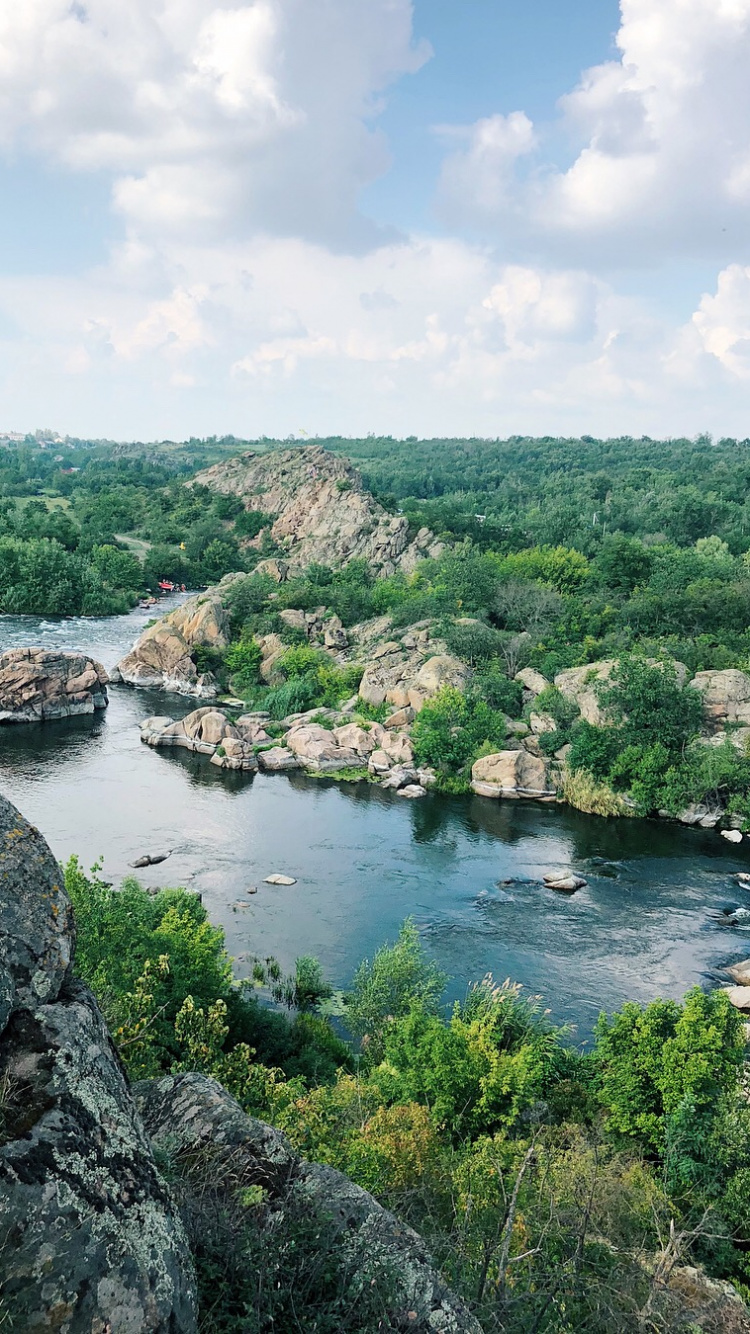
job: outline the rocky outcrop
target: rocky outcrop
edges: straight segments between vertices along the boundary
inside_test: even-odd
[[[494,798],[509,798],[514,799],[523,797],[552,801],[557,800],[557,790],[550,784],[544,759],[529,753],[524,747],[517,750],[506,750],[482,758],[476,761],[472,768],[472,790],[478,795]]]
[[[379,645],[372,651],[359,686],[359,696],[368,704],[377,706],[385,702],[397,710],[408,708],[417,714],[425,702],[445,686],[465,689],[471,674],[466,664],[444,651],[445,647],[440,641],[431,640],[428,627],[415,632],[414,629],[399,641],[391,640]]]
[[[196,1325],[194,1277],[184,1230],[172,1198],[160,1176],[101,1015],[91,993],[69,976],[75,937],[70,905],[61,883],[60,871],[43,839],[10,804],[0,798],[0,1085],[3,1091],[0,1124],[0,1211],[2,1312],[10,1317],[10,1328],[32,1334],[55,1330],[63,1334],[193,1334]]]
[[[591,724],[598,726],[605,726],[611,721],[599,700],[599,692],[601,685],[609,680],[618,663],[617,659],[599,661],[574,668],[567,669],[555,676],[554,685],[563,695],[577,706],[583,719]],[[669,660],[674,670],[677,683],[681,689],[685,684],[688,674],[685,664],[675,660]],[[659,659],[647,659],[650,666],[663,666]]]
[[[420,1334],[482,1334],[478,1323],[441,1280],[422,1239],[339,1172],[328,1167],[305,1162],[294,1153],[285,1136],[245,1114],[220,1085],[206,1076],[194,1074],[173,1076],[137,1085],[134,1091],[142,1117],[153,1142],[196,1161],[206,1154],[216,1170],[223,1156],[231,1165],[232,1184],[263,1187],[265,1195],[262,1218],[263,1226],[278,1233],[301,1215],[318,1221],[322,1234],[334,1235],[341,1257],[349,1257],[356,1268],[364,1256],[375,1284],[380,1274],[388,1295],[386,1316],[389,1328],[413,1330]]]
[[[407,519],[389,515],[364,488],[359,475],[345,459],[339,458],[316,445],[262,454],[248,453],[222,462],[196,475],[194,482],[216,492],[240,496],[247,510],[275,515],[270,530],[272,538],[283,550],[285,564],[298,569],[315,562],[336,568],[353,559],[364,559],[381,575],[393,574],[398,567],[410,570],[425,556],[438,554],[443,548],[425,528],[411,541]]]
[[[42,722],[90,714],[106,708],[108,704],[107,685],[109,678],[101,664],[83,654],[38,648],[19,648],[0,653],[0,723]]]
[[[147,745],[185,749],[191,752],[210,756],[212,764],[231,770],[257,771],[256,747],[272,742],[261,721],[268,715],[244,715],[232,724],[224,713],[210,706],[204,706],[177,721],[166,715],[152,716],[140,724],[141,738]]]
[[[557,689],[577,706],[583,719],[596,726],[605,726],[608,720],[606,714],[599,701],[598,690],[600,684],[609,680],[612,671],[617,664],[617,660],[606,660],[599,662],[565,670],[556,676],[554,682]]]
[[[697,673],[690,683],[691,687],[699,691],[703,697],[704,715],[709,726],[713,729],[719,729],[727,723],[750,725],[750,676],[736,668],[717,671],[706,671]]]
[[[412,743],[406,728],[384,726],[378,723],[359,723],[333,710],[314,710],[283,720],[284,733],[275,746],[265,728],[266,714],[246,714],[232,722],[226,713],[206,705],[178,721],[164,714],[148,718],[141,725],[141,741],[153,747],[180,748],[211,757],[211,763],[221,768],[273,772],[303,769],[314,775],[353,769],[360,778],[366,772],[383,786],[399,791],[407,787],[420,788],[407,795],[424,795],[436,780],[432,770],[415,767]]]
[[[197,646],[219,649],[227,647],[229,640],[229,617],[221,597],[227,586],[226,580],[215,588],[186,600],[182,605],[146,629],[133,647],[112,672],[111,680],[147,688],[159,688],[199,698],[215,698],[217,691],[216,683],[210,673],[199,673],[191,655]]]

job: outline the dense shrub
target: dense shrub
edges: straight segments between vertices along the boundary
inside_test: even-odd
[[[439,775],[465,777],[478,754],[485,745],[496,751],[505,739],[505,722],[502,715],[491,708],[478,692],[465,694],[455,688],[446,686],[424,704],[414,724],[412,734],[415,756],[420,764],[434,767]]]

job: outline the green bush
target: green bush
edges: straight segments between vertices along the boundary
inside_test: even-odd
[[[441,774],[452,775],[465,774],[483,746],[488,745],[494,750],[501,748],[505,735],[505,722],[503,716],[490,708],[486,701],[476,694],[466,695],[457,689],[446,686],[423,705],[413,726],[412,735],[415,756],[420,764],[433,767]]]
[[[480,670],[475,680],[477,690],[493,711],[499,711],[513,718],[519,717],[522,711],[523,688],[520,682],[510,679],[507,674],[492,663],[484,670]]]
[[[619,1135],[640,1141],[648,1152],[669,1158],[674,1179],[685,1180],[690,1176],[690,1164],[681,1159],[703,1159],[710,1148],[710,1128],[726,1107],[726,1099],[737,1092],[744,1053],[743,1021],[722,990],[706,995],[697,987],[688,993],[682,1006],[673,1001],[657,1001],[644,1008],[630,1002],[609,1019],[601,1015],[596,1028],[596,1060],[599,1073],[599,1096],[606,1113],[608,1129]],[[686,1128],[686,1114],[691,1124],[688,1144],[680,1139]]]
[[[424,954],[415,923],[410,919],[404,923],[395,944],[382,946],[371,961],[365,960],[356,972],[346,999],[346,1023],[352,1034],[360,1039],[368,1064],[378,1064],[385,1050],[385,1035],[392,1025],[407,1015],[416,1004],[424,1015],[437,1015],[447,976]]]
[[[262,658],[262,652],[260,646],[253,637],[241,639],[232,643],[224,653],[224,662],[231,678],[233,688],[240,692],[250,692],[259,682],[259,669]]]

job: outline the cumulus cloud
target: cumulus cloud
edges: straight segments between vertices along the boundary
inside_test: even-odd
[[[469,127],[439,127],[437,133],[446,141],[454,146],[444,162],[439,188],[439,200],[443,212],[453,224],[492,220],[511,204],[515,166],[518,161],[530,154],[536,143],[533,125],[524,112],[515,111],[508,116],[496,115],[481,119]]]
[[[578,246],[581,253],[623,265],[647,262],[681,251],[721,257],[730,241],[744,252],[750,208],[750,0],[621,0],[621,24],[616,39],[620,57],[585,71],[577,88],[560,99],[562,125],[576,146],[572,163],[564,170],[545,158],[545,136],[537,132],[533,170],[509,183],[507,160],[493,165],[490,155],[476,152],[486,121],[469,128],[465,148],[446,159],[440,190],[444,209],[472,210],[476,223],[491,224],[502,236],[513,230],[518,245],[528,236],[552,246]],[[533,129],[527,126],[525,153],[532,144]]]
[[[34,152],[79,171],[106,171],[112,175],[114,204],[135,232],[159,237],[216,238],[262,230],[312,236],[340,244],[369,234],[363,219],[356,219],[357,192],[389,163],[385,143],[370,123],[384,89],[397,77],[419,69],[430,49],[411,40],[411,0],[235,0],[127,0],[25,0],[0,12],[0,141],[9,149]]]
[[[725,383],[738,385],[750,381],[750,267],[732,263],[718,275],[716,292],[704,294],[689,323],[679,331],[674,350],[668,359],[668,369],[680,379],[722,371]]]
[[[409,0],[26,0],[0,8],[0,151],[43,160],[70,173],[101,173],[109,180],[119,230],[107,263],[78,276],[0,276],[0,324],[5,408],[32,424],[43,388],[44,417],[72,430],[146,437],[220,431],[284,433],[302,424],[313,430],[445,433],[688,431],[709,426],[703,405],[714,403],[718,430],[743,433],[750,362],[750,255],[744,254],[750,219],[750,0],[623,0],[617,58],[587,71],[561,102],[560,125],[573,152],[563,165],[547,159],[552,139],[521,110],[438,131],[446,148],[438,195],[453,234],[404,236],[369,224],[358,210],[361,189],[388,166],[389,148],[377,125],[389,84],[418,70],[430,52],[413,41]],[[650,265],[679,249],[717,258],[715,291],[696,279],[687,323],[660,309],[653,275],[619,293],[615,268]]]

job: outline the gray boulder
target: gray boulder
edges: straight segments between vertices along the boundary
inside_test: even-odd
[[[75,938],[71,910],[56,864],[44,840],[7,802],[0,798],[0,1080],[4,1089],[0,1163],[0,1234],[2,1238],[2,1297],[13,1328],[32,1334],[53,1330],[68,1334],[192,1334],[196,1327],[194,1273],[183,1227],[168,1189],[160,1177],[99,1008],[89,990],[69,976]]]
[[[140,1083],[133,1089],[145,1126],[154,1143],[194,1158],[203,1151],[211,1155],[224,1154],[231,1160],[233,1178],[262,1185],[268,1196],[267,1228],[283,1229],[287,1219],[303,1210],[320,1219],[321,1229],[333,1228],[342,1256],[367,1254],[368,1262],[387,1277],[390,1328],[414,1330],[418,1334],[481,1334],[480,1327],[460,1300],[442,1283],[422,1238],[380,1206],[372,1196],[332,1168],[306,1162],[297,1156],[283,1134],[247,1115],[216,1081],[200,1074],[186,1074]]]

